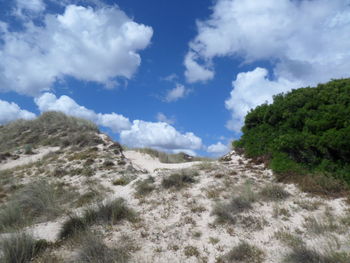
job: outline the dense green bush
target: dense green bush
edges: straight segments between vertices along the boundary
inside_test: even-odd
[[[240,140],[234,142],[234,148],[243,148],[246,155],[251,158],[262,156],[269,157],[271,169],[280,174],[286,173],[293,174],[307,173],[331,175],[343,180],[350,184],[350,79],[339,79],[325,84],[321,84],[314,88],[309,87],[297,89],[285,94],[274,95],[272,104],[263,104],[250,111],[245,118],[245,123],[242,129],[243,134]]]

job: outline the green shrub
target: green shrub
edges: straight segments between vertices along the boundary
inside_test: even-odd
[[[278,173],[296,174],[323,173],[329,174],[350,184],[350,123],[347,118],[350,114],[350,79],[340,79],[312,88],[301,88],[285,94],[280,94],[273,97],[273,103],[260,105],[248,113],[245,119],[245,123],[242,129],[243,134],[240,140],[234,142],[234,148],[244,148],[245,154],[249,157],[270,156],[270,165],[273,170]]]

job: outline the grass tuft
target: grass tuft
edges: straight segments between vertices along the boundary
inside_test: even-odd
[[[74,216],[70,216],[63,224],[59,233],[59,238],[61,239],[65,239],[70,238],[88,229],[88,225],[84,218],[78,217],[80,216],[72,215]]]
[[[44,250],[49,244],[44,240],[35,241],[30,235],[23,233],[16,233],[1,241],[0,245],[2,253],[2,255],[0,258],[2,263],[24,263],[29,262],[36,256]]]
[[[106,223],[115,224],[123,220],[127,220],[133,222],[137,220],[136,212],[132,209],[127,206],[124,199],[120,198],[109,202],[103,203],[98,204],[97,208],[92,207],[88,208],[84,211],[82,216],[72,216],[64,222],[59,235],[60,238],[63,239],[69,238],[88,229],[89,226],[98,223]]]
[[[194,176],[198,175],[198,172],[197,172],[193,170],[193,174],[191,174],[186,170],[180,170],[179,172],[171,174],[170,176],[163,178],[162,182],[162,186],[167,189],[172,188],[180,189],[185,187],[189,185],[190,184],[195,182]]]
[[[154,182],[154,178],[152,177],[150,177],[144,180],[138,181],[136,185],[136,196],[139,197],[145,196],[149,194],[154,190],[155,190]]]
[[[264,261],[265,256],[263,251],[257,247],[249,244],[248,243],[243,241],[237,246],[232,249],[222,258],[223,262],[231,262],[252,263],[260,263]]]
[[[121,263],[128,262],[130,255],[130,248],[127,243],[122,246],[115,248],[110,248],[105,245],[103,241],[99,236],[94,234],[88,233],[84,238],[78,255],[77,262],[86,263],[96,263],[94,262],[103,263]]]
[[[279,185],[274,184],[272,185],[268,185],[263,188],[260,192],[260,196],[264,199],[270,201],[281,201],[287,199],[290,195],[290,193],[286,191],[283,187]]]

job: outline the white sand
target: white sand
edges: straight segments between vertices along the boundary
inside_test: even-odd
[[[197,162],[175,163],[161,163],[158,159],[151,156],[147,154],[138,152],[136,151],[125,151],[124,153],[125,157],[132,161],[133,165],[141,170],[145,170],[151,173],[158,169],[182,169],[190,167],[195,164],[199,163],[201,162]]]
[[[42,148],[36,149],[34,154],[28,155],[22,155],[16,160],[8,160],[8,161],[4,163],[0,163],[0,170],[5,170],[14,168],[18,166],[28,165],[28,164],[36,162],[43,158],[46,155],[51,152],[54,152],[60,149],[60,147],[45,147],[47,148]]]

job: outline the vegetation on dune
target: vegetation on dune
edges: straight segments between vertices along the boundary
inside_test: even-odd
[[[299,178],[299,180],[305,180],[306,188],[313,180],[309,180],[304,176],[300,179],[300,175],[312,175],[317,176],[321,184],[311,188],[321,187],[320,193],[327,187],[327,192],[338,192],[345,189],[338,181],[350,183],[350,79],[339,79],[325,84],[321,84],[314,88],[309,87],[297,89],[285,94],[274,95],[272,104],[263,104],[250,111],[245,118],[245,123],[242,129],[243,134],[241,138],[233,143],[236,149],[244,149],[246,156],[253,158],[262,157],[269,160],[270,166],[280,178],[291,177]]]
[[[160,162],[165,163],[180,163],[196,161],[209,161],[212,159],[201,157],[194,157],[182,152],[174,154],[167,153],[159,151],[154,149],[148,148],[136,148],[135,150],[142,153],[145,153],[153,157],[158,158]]]
[[[0,126],[0,152],[8,152],[25,146],[25,151],[27,154],[32,153],[32,147],[41,145],[56,146],[61,146],[65,147],[74,145],[80,147],[96,145],[96,144],[101,143],[101,139],[96,135],[99,131],[96,125],[91,122],[86,120],[65,115],[65,114],[57,112],[45,112],[39,117],[33,120],[18,120],[3,126]]]

